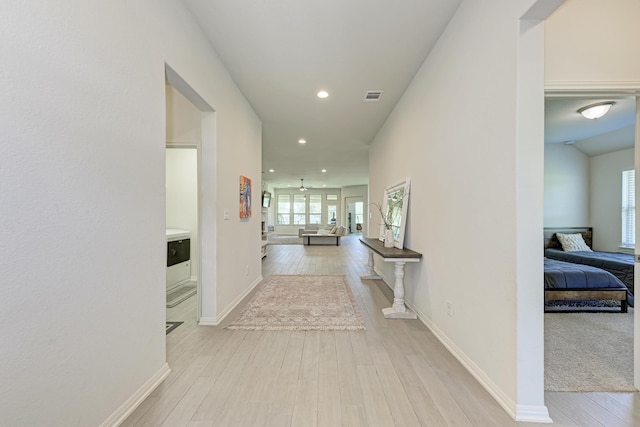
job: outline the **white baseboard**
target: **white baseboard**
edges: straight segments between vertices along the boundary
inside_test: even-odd
[[[150,378],[109,417],[99,427],[116,427],[123,423],[130,414],[156,389],[169,374],[171,370],[166,362],[160,370],[159,370]]]
[[[547,407],[543,405],[538,406],[516,405],[516,413],[515,420],[520,422],[539,423],[553,423],[553,420],[550,418]]]
[[[508,396],[486,375],[482,369],[478,366],[430,320],[419,310],[410,304],[405,299],[405,304],[417,314],[418,318],[465,368],[515,421],[539,423],[551,423],[553,422],[549,415],[547,407],[543,405],[537,406],[518,405]],[[393,290],[393,286],[386,281],[382,272],[374,268],[377,274],[381,276],[383,281],[389,288]]]
[[[238,296],[237,298],[215,317],[200,317],[199,321],[199,325],[206,326],[218,326],[230,312],[238,306],[242,301],[263,279],[261,274],[248,288],[245,292]]]

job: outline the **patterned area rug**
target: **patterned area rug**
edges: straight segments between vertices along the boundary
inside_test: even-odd
[[[263,283],[238,317],[225,328],[229,329],[260,330],[364,330],[365,326],[350,289],[344,276],[336,275],[273,275]]]
[[[273,234],[268,237],[268,243],[271,245],[295,245],[297,244],[302,245],[303,243],[303,239],[295,235],[281,235]]]
[[[637,391],[633,385],[633,308],[627,313],[548,313],[544,314],[545,326],[545,391],[594,392],[614,392]]]
[[[620,301],[614,300],[602,300],[580,301],[570,301],[553,300],[549,301],[545,301],[545,311],[548,312],[620,312]]]

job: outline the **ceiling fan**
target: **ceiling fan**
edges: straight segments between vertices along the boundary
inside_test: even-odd
[[[303,179],[301,177],[301,184],[299,188],[300,191],[306,191],[310,189],[311,188],[313,187],[305,187],[303,183]]]

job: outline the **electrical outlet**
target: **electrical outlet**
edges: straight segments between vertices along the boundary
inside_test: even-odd
[[[454,317],[454,313],[453,304],[451,301],[446,301],[447,309],[447,315],[450,317]]]

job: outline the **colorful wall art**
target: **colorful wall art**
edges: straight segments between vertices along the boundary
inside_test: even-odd
[[[240,219],[249,219],[251,216],[251,179],[244,176],[240,176]]]

